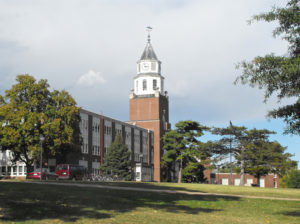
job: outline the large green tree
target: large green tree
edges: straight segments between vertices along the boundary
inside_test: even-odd
[[[253,128],[255,129],[248,130],[244,127],[240,127],[231,125],[229,127],[223,128],[216,128],[212,129],[212,133],[222,136],[219,140],[215,141],[211,146],[213,152],[215,157],[232,154],[233,156],[232,164],[228,164],[231,166],[238,167],[240,171],[240,185],[244,186],[244,176],[246,172],[252,174],[259,179],[260,177],[272,172],[281,175],[291,168],[295,166],[295,161],[290,160],[291,154],[284,152],[286,148],[282,147],[278,142],[270,142],[269,139],[270,135],[276,133],[265,129],[260,130]]]
[[[192,176],[191,171],[198,167],[197,163],[203,162],[207,157],[206,151],[201,149],[203,149],[202,144],[198,139],[200,137],[204,134],[203,132],[208,129],[208,128],[199,124],[198,122],[188,120],[186,121],[181,121],[175,124],[175,129],[168,132],[162,137],[163,143],[163,147],[164,153],[163,153],[161,165],[164,171],[168,173],[167,177],[170,177],[170,173],[174,171],[176,162],[179,166],[178,179],[178,183],[182,182],[183,169],[187,168],[184,173],[189,176]],[[200,176],[195,179],[200,180],[202,176]],[[188,179],[188,177],[184,179]]]
[[[123,143],[123,140],[120,134],[118,134],[115,139],[114,141],[109,148],[108,147],[107,153],[104,158],[104,162],[101,168],[105,173],[118,176],[119,178],[123,178],[125,180],[130,180],[131,178],[131,169],[130,152],[128,149],[127,145]]]
[[[295,99],[295,103],[277,108],[269,112],[267,116],[274,118],[282,118],[287,123],[287,127],[284,133],[300,134],[300,0],[289,0],[285,8],[273,8],[272,11],[254,16],[251,22],[262,20],[268,22],[276,21],[280,24],[273,32],[274,37],[282,35],[283,39],[287,41],[289,48],[287,53],[281,56],[277,56],[273,53],[263,56],[264,57],[259,56],[255,58],[250,62],[242,61],[237,67],[242,70],[242,75],[236,79],[235,83],[241,82],[243,84],[248,84],[253,87],[256,86],[265,90],[265,101],[273,94],[277,94],[278,99],[281,100],[287,98]]]
[[[28,169],[31,167],[34,161],[39,161],[40,150],[42,145],[44,150],[43,154],[45,159],[49,157],[55,157],[59,161],[63,161],[70,152],[74,153],[79,152],[81,140],[80,139],[79,123],[80,121],[79,110],[74,99],[65,91],[56,91],[51,92],[47,80],[42,80],[36,81],[34,77],[26,74],[24,75],[18,75],[16,79],[17,83],[8,90],[6,90],[5,95],[0,97],[0,144],[3,150],[11,150],[14,162],[19,161],[25,162]],[[41,143],[41,136],[45,138]]]
[[[260,177],[267,175],[269,173],[275,173],[281,176],[287,172],[290,169],[295,167],[297,163],[289,158],[293,155],[283,152],[287,149],[282,146],[277,142],[270,142],[263,140],[257,140],[247,145],[247,149],[245,152],[244,156],[246,159],[247,164],[246,168],[246,172],[255,176],[257,179],[258,186],[260,186]]]

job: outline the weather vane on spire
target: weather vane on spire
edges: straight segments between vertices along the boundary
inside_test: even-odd
[[[148,39],[147,40],[149,44],[150,42],[150,32],[151,32],[153,28],[151,26],[147,26],[146,29],[146,30],[148,33]]]

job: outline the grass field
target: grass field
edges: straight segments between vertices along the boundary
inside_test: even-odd
[[[97,184],[113,186],[133,187],[140,188],[158,189],[173,190],[208,193],[236,195],[246,196],[269,197],[283,198],[300,199],[300,189],[293,189],[281,188],[277,189],[269,188],[247,187],[233,186],[213,185],[205,184],[188,184],[180,183],[182,184],[172,183],[149,183],[127,182],[97,182]]]
[[[229,196],[223,196],[193,195],[144,192],[79,187],[71,186],[29,184],[20,182],[16,183],[10,182],[0,182],[0,223],[62,223],[66,222],[73,223],[215,223],[289,223],[300,224],[300,201],[294,201],[272,200],[262,199],[252,199]],[[254,188],[236,189],[233,187],[222,186],[185,184],[178,185],[172,184],[104,183],[111,185],[118,185],[134,187],[145,187],[157,189],[170,189],[194,191],[222,193],[240,194],[255,195],[262,195],[266,194],[275,196],[277,191],[281,198],[283,194],[288,197],[294,193],[299,197],[300,191],[295,190],[277,189],[268,189],[273,191],[261,193],[261,189]]]

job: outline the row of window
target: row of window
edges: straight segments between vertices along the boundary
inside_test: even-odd
[[[100,133],[100,125],[98,124],[93,124],[92,129],[93,132]]]
[[[82,144],[81,148],[82,152],[83,153],[87,154],[88,152],[88,144]]]
[[[143,79],[142,83],[143,91],[146,91],[147,89],[147,80],[145,79]],[[152,86],[153,90],[156,90],[157,88],[157,81],[158,80],[154,79],[153,80]],[[136,82],[136,89],[138,92],[138,79]]]
[[[137,162],[146,162],[148,158],[148,156],[143,154],[138,153],[134,153],[134,161]]]
[[[11,176],[9,175],[18,176],[22,176],[26,175],[27,171],[27,167],[25,166],[11,166],[13,167],[9,166],[4,166],[0,168],[1,172],[1,175],[6,176],[6,175]]]
[[[82,129],[87,129],[88,127],[88,121],[84,119],[81,120],[81,125]]]
[[[92,149],[92,154],[95,155],[100,155],[100,146],[93,146]]]
[[[113,134],[112,133],[112,127],[106,126],[104,126],[104,134],[109,135]]]

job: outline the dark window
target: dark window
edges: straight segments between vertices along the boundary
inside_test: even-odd
[[[143,81],[143,91],[147,90],[147,82],[145,78]]]
[[[157,80],[155,78],[153,81],[153,90],[156,90],[157,86]]]

